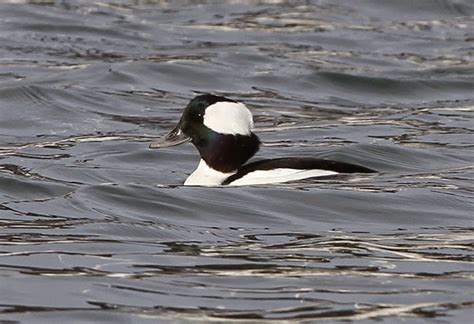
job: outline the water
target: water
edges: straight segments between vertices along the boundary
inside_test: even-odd
[[[186,1],[178,2],[154,1],[12,1],[0,5],[0,321],[37,323],[54,322],[153,323],[159,320],[190,321],[339,320],[428,323],[467,323],[473,317],[473,216],[474,6],[471,1],[439,1],[305,1],[288,3],[276,1]],[[381,171],[377,175],[341,177],[333,180],[308,180],[290,184],[233,188],[187,188],[180,185],[197,164],[198,157],[192,145],[149,151],[148,142],[168,131],[179,118],[182,108],[196,93],[213,92],[246,102],[255,115],[256,129],[264,144],[258,157],[315,156],[357,163]]]

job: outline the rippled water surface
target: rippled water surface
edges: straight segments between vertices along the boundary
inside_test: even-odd
[[[468,323],[474,315],[473,261],[474,105],[474,5],[471,1],[198,1],[9,1],[0,3],[0,322],[154,322],[167,319],[179,321],[339,320],[432,323]],[[150,139],[164,134],[178,120],[181,110],[196,93],[212,92],[245,102],[255,115],[256,132],[265,143],[257,157],[315,156],[356,163],[381,171],[369,176],[344,176],[330,180],[309,180],[288,184],[232,188],[182,187],[183,182],[199,159],[192,145],[149,151]]]

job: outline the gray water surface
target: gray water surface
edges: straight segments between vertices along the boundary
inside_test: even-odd
[[[0,322],[57,323],[154,323],[158,320],[188,321],[343,320],[396,323],[402,319],[414,323],[468,323],[474,315],[473,261],[474,123],[474,4],[470,1],[110,1],[13,1],[0,3]],[[177,121],[183,108],[196,93],[212,92],[245,102],[254,114],[256,131],[264,144],[257,157],[314,156],[361,164],[379,171],[376,175],[344,176],[330,180],[307,180],[288,184],[227,188],[185,187],[181,185],[200,159],[192,144],[158,150],[148,150],[149,141],[167,132]]]

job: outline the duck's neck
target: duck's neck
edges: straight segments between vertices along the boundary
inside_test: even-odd
[[[207,165],[210,168],[221,173],[228,174],[228,173],[233,174],[258,151],[260,144],[260,140],[255,134],[245,135],[236,134],[238,135],[222,134],[213,132],[215,133],[203,140],[193,141],[201,156],[201,158]]]

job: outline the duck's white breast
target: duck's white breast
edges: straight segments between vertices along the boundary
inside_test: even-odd
[[[223,173],[209,167],[205,161],[201,159],[198,166],[194,172],[188,177],[184,183],[184,185],[188,186],[216,186],[220,185],[223,181],[235,173],[236,172],[228,173]]]
[[[229,186],[239,186],[264,184],[281,183],[309,178],[336,175],[338,172],[316,169],[308,170],[284,168],[277,168],[279,169],[265,170],[259,170],[253,171],[230,183]],[[236,173],[235,172],[227,173],[220,172],[214,169],[210,168],[204,160],[200,160],[199,164],[195,171],[186,179],[184,185],[205,186],[218,186],[226,179]]]

